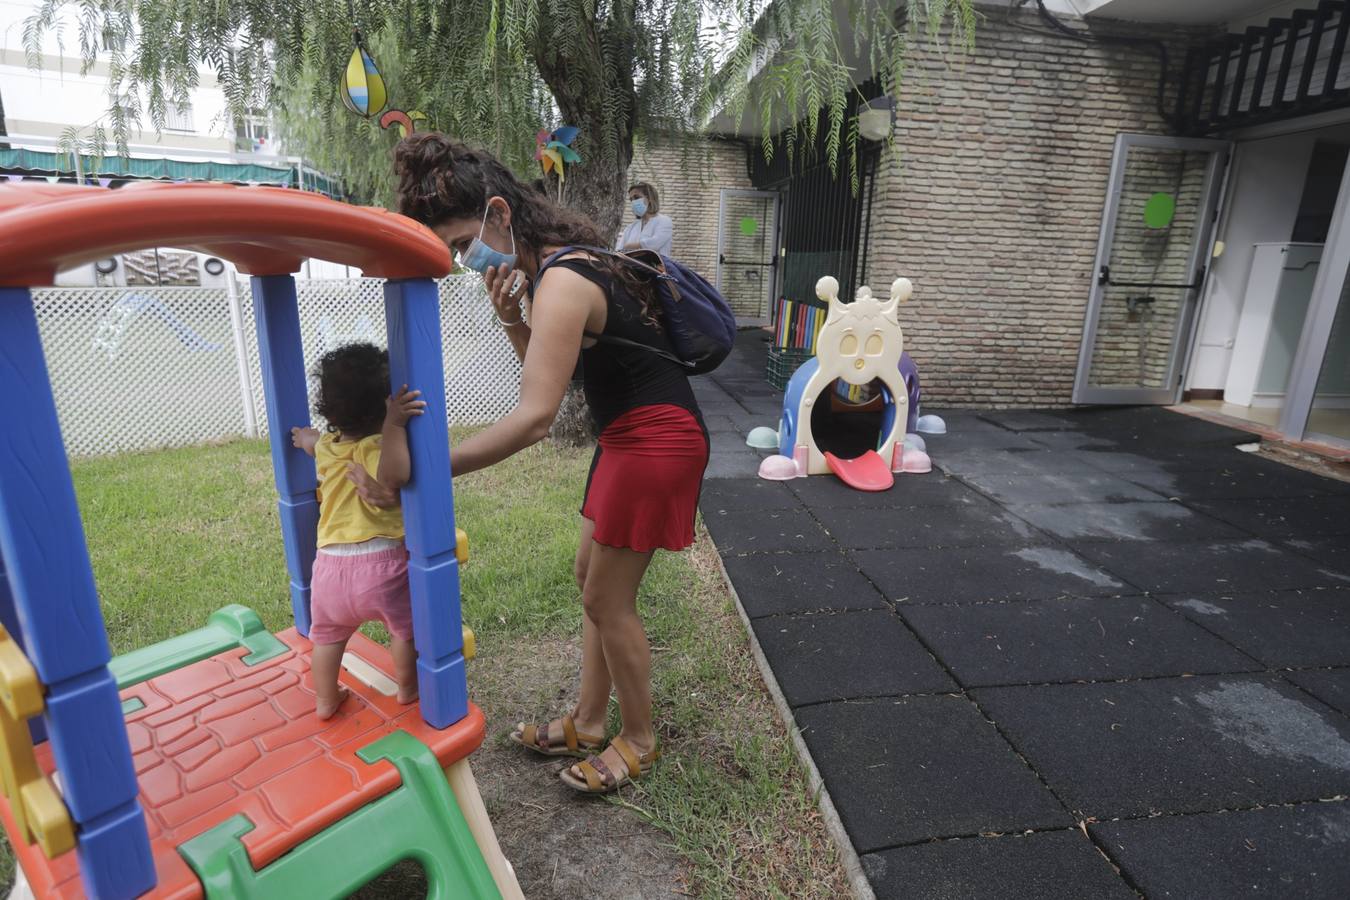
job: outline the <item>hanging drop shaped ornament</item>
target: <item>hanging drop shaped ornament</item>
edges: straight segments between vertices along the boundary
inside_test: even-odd
[[[353,29],[354,48],[341,78],[339,95],[345,107],[363,118],[370,119],[379,116],[385,109],[388,103],[387,89],[384,80],[372,56],[366,51],[359,32]]]

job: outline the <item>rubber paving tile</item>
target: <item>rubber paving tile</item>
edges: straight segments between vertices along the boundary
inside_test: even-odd
[[[754,478],[712,480],[704,485],[700,499],[700,506],[706,518],[727,511],[755,511],[797,508],[803,505],[798,497],[783,483]]]
[[[747,616],[754,618],[759,616],[827,610],[889,609],[883,598],[851,562],[838,550],[783,554],[766,553],[725,557],[723,562]]]
[[[1177,471],[1162,467],[1150,472],[1136,471],[1124,476],[1129,480],[1169,497],[1183,497],[1187,500],[1226,500],[1350,494],[1350,484],[1260,459],[1244,458],[1205,470]]]
[[[739,447],[732,449],[731,441],[719,441],[718,436],[714,436],[708,464],[704,474],[705,482],[720,479],[743,479],[755,477],[761,460],[759,456],[741,442]]]
[[[979,414],[981,419],[1012,431],[1056,431],[1063,430],[1067,424],[1073,424],[1074,415],[1071,411],[1057,410],[1044,411],[1034,410],[1001,410]]]
[[[1204,673],[1246,672],[1262,668],[1259,664],[1162,605],[1143,597],[1074,598],[1018,603],[905,607],[902,614],[924,641],[965,686],[1116,679]]]
[[[1061,596],[1090,596],[1138,593],[1136,588],[1096,567],[1064,547],[1034,544],[1021,547],[864,550],[849,554],[890,601],[905,604],[956,603],[996,600],[1046,599]]]
[[[1350,880],[1350,803],[1344,801],[1201,815],[1096,824],[1089,827],[1124,872],[1149,898],[1298,898],[1302,900],[1344,900]]]
[[[1328,666],[1350,666],[1350,590],[1322,590],[1200,595],[1191,594],[1159,597],[1178,611],[1273,668],[1298,668]]]
[[[939,837],[1069,826],[1073,822],[1068,814],[968,699],[950,696],[925,697],[818,704],[795,711],[795,715],[844,825],[859,853]]]
[[[1156,493],[1118,477],[1102,473],[1096,475],[1082,474],[1012,475],[980,474],[963,475],[963,480],[998,501],[1008,504],[1039,504],[1096,503],[1130,501],[1156,501],[1166,499]]]
[[[1286,673],[1284,677],[1298,685],[1326,704],[1350,717],[1350,668],[1331,669]]]
[[[816,509],[815,516],[842,547],[849,549],[916,547],[961,547],[1003,545],[1023,545],[1040,537],[1026,522],[987,501],[965,505],[899,508],[862,515],[851,509]]]
[[[1320,564],[1342,572],[1350,571],[1350,537],[1341,536],[1337,537],[1312,540],[1296,539],[1285,540],[1281,543],[1287,548],[1298,554],[1312,559]]]
[[[1063,539],[1078,540],[1167,540],[1242,539],[1248,536],[1235,527],[1203,514],[1197,513],[1175,502],[1121,502],[1059,505],[1009,505],[1008,510],[1038,528]]]
[[[793,707],[827,701],[917,693],[956,692],[957,686],[895,614],[887,610],[754,619],[754,628],[764,653],[775,672],[788,703]],[[886,660],[885,665],[855,665],[859,659]]]
[[[1086,460],[1086,451],[1037,449],[998,450],[972,448],[937,454],[933,464],[950,475],[1039,475],[1044,473],[1092,475],[1101,471]]]
[[[1245,590],[1274,590],[1337,586],[1345,583],[1336,572],[1265,541],[1251,539],[1243,541],[1196,542],[1074,542],[1070,545],[1080,554],[1103,569],[1149,593],[1218,592]]]
[[[831,539],[807,510],[798,508],[761,511],[725,510],[704,518],[705,523],[720,553],[725,556],[759,552],[803,551],[832,549]]]
[[[949,898],[953,900],[1069,900],[1136,900],[1137,895],[1126,885],[1087,837],[1077,830],[994,837],[976,837],[919,844],[872,853],[861,857],[863,868],[879,900],[913,900],[917,898]]]
[[[945,454],[967,452],[977,450],[984,452],[1021,450],[1030,451],[1044,449],[1030,436],[1002,429],[986,423],[976,423],[950,431],[944,435],[923,435],[930,454],[935,461]]]
[[[1079,814],[1100,819],[1170,813],[1208,811],[1333,797],[1350,792],[1350,721],[1277,677],[1262,675],[1202,675],[1197,677],[1126,682],[979,689],[973,696],[1048,784]]]
[[[1039,431],[1028,436],[1036,445],[1053,450],[1075,450],[1089,448],[1110,449],[1118,446],[1116,442],[1109,438],[1091,435],[1076,430],[1065,430],[1063,431]]]
[[[1234,449],[1204,445],[1183,445],[1167,448],[1160,448],[1152,444],[1143,444],[1136,448],[1118,445],[1116,449],[1085,448],[1080,451],[1084,460],[1102,471],[1122,476],[1156,476],[1158,472],[1208,471],[1218,467],[1228,467],[1249,460],[1248,455]]]
[[[1252,500],[1201,500],[1187,503],[1195,508],[1268,539],[1295,539],[1312,540],[1333,536],[1350,535],[1350,499],[1344,496],[1264,498]]]
[[[861,491],[850,488],[837,478],[829,475],[820,475],[794,479],[785,484],[811,508],[884,509],[897,507],[957,505],[962,504],[988,504],[987,500],[978,493],[960,482],[935,471],[930,473],[897,475],[895,485],[890,491],[876,492]]]

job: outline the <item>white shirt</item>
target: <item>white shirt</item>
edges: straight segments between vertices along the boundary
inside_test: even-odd
[[[621,250],[630,243],[637,243],[643,248],[652,250],[664,256],[672,256],[673,230],[673,223],[669,216],[657,213],[645,222],[641,219],[636,219],[625,228],[616,242],[615,249]]]

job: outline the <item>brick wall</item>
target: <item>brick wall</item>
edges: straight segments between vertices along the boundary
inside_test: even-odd
[[[1022,30],[1017,24],[1038,27],[1036,17],[992,10],[980,21],[975,52],[946,62],[930,49],[917,48],[896,115],[900,159],[884,155],[872,215],[873,228],[865,281],[877,291],[901,273],[915,281],[915,299],[900,308],[907,348],[919,365],[925,398],[933,405],[1043,406],[1069,404],[1115,137],[1118,132],[1167,133],[1155,104],[1159,66],[1156,56],[1144,50],[1086,44]],[[1111,325],[1121,371],[1137,359],[1137,324],[1128,321]],[[1093,30],[1178,38],[1177,29],[1160,32],[1112,23]],[[1147,341],[1154,343],[1167,312],[1159,309]],[[1174,44],[1173,65],[1182,51]]]
[[[636,147],[628,175],[630,183],[645,180],[658,190],[661,211],[673,219],[673,255],[683,263],[693,268],[710,281],[716,281],[718,226],[720,191],[725,188],[750,188],[745,149],[741,143],[720,140],[673,142],[653,140]],[[632,221],[630,210],[625,217],[624,226]]]

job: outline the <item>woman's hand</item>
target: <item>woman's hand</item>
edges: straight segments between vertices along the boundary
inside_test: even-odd
[[[400,505],[400,495],[398,491],[387,487],[371,476],[364,467],[349,462],[346,476],[355,486],[358,494],[362,500],[371,505],[380,508],[392,508]]]
[[[484,277],[490,300],[499,319],[507,326],[523,323],[523,315],[520,304],[525,294],[525,278],[517,277],[516,272],[504,265],[489,268]]]

